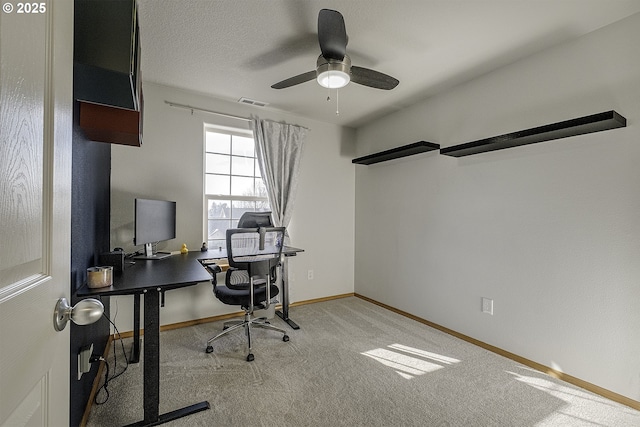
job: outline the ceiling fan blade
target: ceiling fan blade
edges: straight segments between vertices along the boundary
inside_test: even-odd
[[[255,56],[248,58],[242,64],[243,67],[253,71],[260,71],[277,66],[293,58],[301,57],[317,50],[317,35],[315,31],[304,34],[299,34],[290,37],[284,40],[276,46],[271,49],[265,50],[261,53]]]
[[[394,88],[399,84],[398,80],[390,76],[377,71],[362,67],[352,66],[351,69],[351,81],[355,83],[374,88],[386,90],[390,90]]]
[[[317,71],[313,70],[284,80],[275,84],[270,87],[276,89],[281,89],[289,87],[303,83],[309,81],[316,79],[316,72]]]
[[[329,59],[342,60],[346,53],[346,48],[348,40],[343,16],[335,10],[323,9],[319,11],[318,20],[318,39],[323,58]]]

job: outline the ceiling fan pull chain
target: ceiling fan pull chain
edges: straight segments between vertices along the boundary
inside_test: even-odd
[[[340,90],[336,89],[336,116],[339,116],[339,91]]]

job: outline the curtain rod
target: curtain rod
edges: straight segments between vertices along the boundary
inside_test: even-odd
[[[216,115],[229,118],[250,122],[253,120],[246,117],[233,115],[216,111],[201,108],[183,104],[176,103],[169,101],[165,100],[164,102],[170,106],[176,108],[180,108],[190,110],[193,114],[193,111],[198,111]],[[298,126],[306,130],[310,130],[309,128],[302,126]]]
[[[193,114],[193,111],[198,111],[221,116],[229,118],[241,120],[249,122],[252,120],[250,118],[223,113],[211,110],[200,108],[182,104],[176,103],[169,101],[165,100],[165,103],[172,107],[185,109],[190,110]]]

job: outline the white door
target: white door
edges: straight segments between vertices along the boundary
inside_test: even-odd
[[[69,326],[63,332],[55,332],[53,325],[53,311],[59,296],[69,299],[70,277],[70,212],[72,113],[73,0],[51,0],[32,3],[3,0],[0,15],[0,426],[69,426]]]

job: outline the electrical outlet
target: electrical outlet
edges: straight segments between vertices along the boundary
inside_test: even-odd
[[[78,364],[77,362],[78,370],[78,380],[80,380],[83,374],[89,372],[91,368],[91,363],[90,359],[92,355],[93,351],[93,343],[82,347],[78,353]]]
[[[308,280],[313,280],[314,278],[314,270],[308,270]]]
[[[493,315],[493,299],[485,298],[483,296],[482,301],[482,312],[488,314]]]

